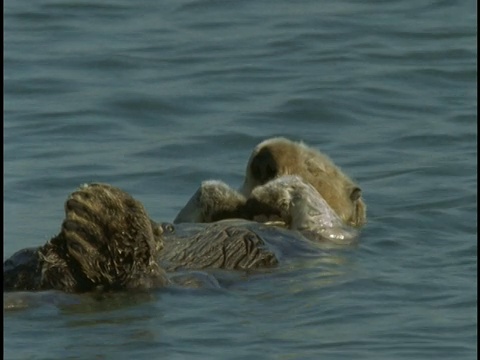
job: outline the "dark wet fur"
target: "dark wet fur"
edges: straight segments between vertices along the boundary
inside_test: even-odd
[[[142,204],[123,191],[106,184],[93,184],[81,188],[70,195],[65,204],[65,216],[60,233],[40,248],[23,250],[15,254],[4,263],[4,291],[37,290],[57,289],[67,292],[84,292],[96,289],[112,290],[135,289],[145,289],[162,286],[169,283],[161,263],[171,271],[179,268],[192,269],[218,268],[222,269],[243,270],[276,266],[278,261],[274,253],[267,249],[262,239],[252,231],[243,227],[219,224],[209,224],[192,235],[181,238],[172,233],[172,225],[166,224],[159,225],[150,219]],[[170,242],[165,246],[163,233],[169,233]]]
[[[71,195],[65,204],[65,218],[63,222],[61,232],[42,247],[28,253],[28,261],[25,260],[25,254],[16,254],[4,263],[4,290],[41,290],[54,289],[70,292],[83,292],[98,288],[109,290],[136,288],[148,288],[162,285],[167,282],[165,274],[156,261],[157,252],[161,247],[160,237],[153,235],[158,233],[142,205],[126,193],[109,185],[95,184],[78,190]]]
[[[199,270],[206,269],[251,270],[273,267],[278,265],[278,260],[259,235],[244,225],[232,225],[225,222],[219,222],[205,225],[193,230],[193,234],[182,235],[174,233],[165,235],[165,247],[160,256],[161,264],[169,271],[174,271],[178,269],[192,269]]]
[[[109,289],[138,288],[148,288],[166,283],[166,277],[156,260],[158,250],[162,247],[161,239],[155,237],[156,230],[152,227],[152,223],[142,204],[123,191],[108,185],[98,184],[85,187],[73,193],[66,203],[66,218],[62,226],[62,231],[65,235],[65,243],[69,254],[77,260],[87,278],[96,285]]]
[[[33,249],[23,249],[17,252],[4,262],[4,270],[3,274],[4,280],[4,290],[26,290],[30,291],[39,290],[41,287],[41,264],[39,256],[39,248]]]
[[[60,233],[43,246],[35,249],[24,249],[19,251],[4,262],[4,291],[33,291],[55,289],[70,292],[77,292],[86,291],[92,289],[94,285],[85,275],[76,260],[71,257],[66,248],[65,243],[64,234]]]

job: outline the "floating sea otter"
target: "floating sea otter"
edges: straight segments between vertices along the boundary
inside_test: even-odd
[[[85,185],[69,196],[65,204],[66,216],[59,234],[42,247],[21,250],[4,262],[4,291],[54,289],[69,292],[85,292],[100,288],[107,290],[145,289],[163,286],[169,283],[168,274],[182,269],[189,270],[221,269],[234,270],[252,270],[276,266],[283,255],[294,256],[305,252],[315,240],[324,239],[335,242],[348,243],[356,236],[356,231],[344,222],[310,183],[300,176],[283,176],[279,174],[253,188],[248,197],[241,195],[222,183],[214,181],[204,182],[199,190],[186,207],[190,209],[196,204],[197,213],[210,214],[210,220],[223,220],[206,224],[160,224],[151,220],[142,204],[120,189],[104,184]],[[252,221],[257,219],[276,220],[289,230]],[[230,195],[238,199],[234,206],[230,206]],[[187,213],[184,208],[176,220],[180,223],[183,214]],[[245,220],[224,220],[231,217],[242,218]]]
[[[302,143],[294,142],[285,138],[278,137],[265,140],[256,146],[251,155],[247,165],[245,179],[239,193],[224,183],[217,181],[205,181],[177,216],[174,222],[212,222],[227,218],[248,218],[248,214],[260,205],[268,203],[274,206],[270,209],[261,209],[269,213],[273,213],[279,209],[280,205],[287,197],[275,188],[273,192],[257,191],[258,186],[265,184],[273,179],[288,175],[298,175],[304,182],[313,186],[344,223],[356,227],[362,226],[366,221],[366,207],[361,197],[361,189],[325,155],[309,147]],[[247,207],[247,214],[238,213],[238,209],[244,209],[243,205],[248,197],[253,198],[252,206]],[[278,198],[277,204],[272,201],[271,196]]]

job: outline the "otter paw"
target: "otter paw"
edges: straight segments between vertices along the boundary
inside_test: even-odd
[[[221,181],[215,180],[208,180],[202,182],[199,188],[175,218],[174,223],[183,223],[187,222],[196,223],[207,223],[230,218],[240,218],[244,215],[240,212],[246,201],[244,196]]]

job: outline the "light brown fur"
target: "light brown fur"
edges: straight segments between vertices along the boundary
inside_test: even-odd
[[[255,187],[262,185],[275,178],[286,175],[296,175],[312,185],[322,196],[342,220],[347,224],[354,226],[360,226],[366,223],[366,206],[361,196],[361,190],[349,177],[324,154],[300,142],[294,142],[285,138],[278,137],[265,140],[255,147],[248,162],[245,179],[241,191],[248,198]]]
[[[246,200],[244,196],[221,181],[215,180],[208,180],[202,182],[199,188],[192,197],[176,216],[174,223],[183,223],[187,222],[196,223],[207,223],[229,218],[242,217],[239,213],[239,209],[245,204]]]

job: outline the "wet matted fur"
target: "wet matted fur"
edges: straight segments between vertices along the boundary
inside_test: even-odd
[[[162,229],[150,220],[142,204],[122,190],[106,184],[92,184],[83,186],[69,196],[65,204],[65,216],[60,233],[40,248],[20,250],[4,263],[4,290],[41,290],[54,289],[70,292],[82,292],[100,288],[108,290],[139,288],[149,288],[165,284],[167,279],[156,258],[163,245],[161,238]]]

